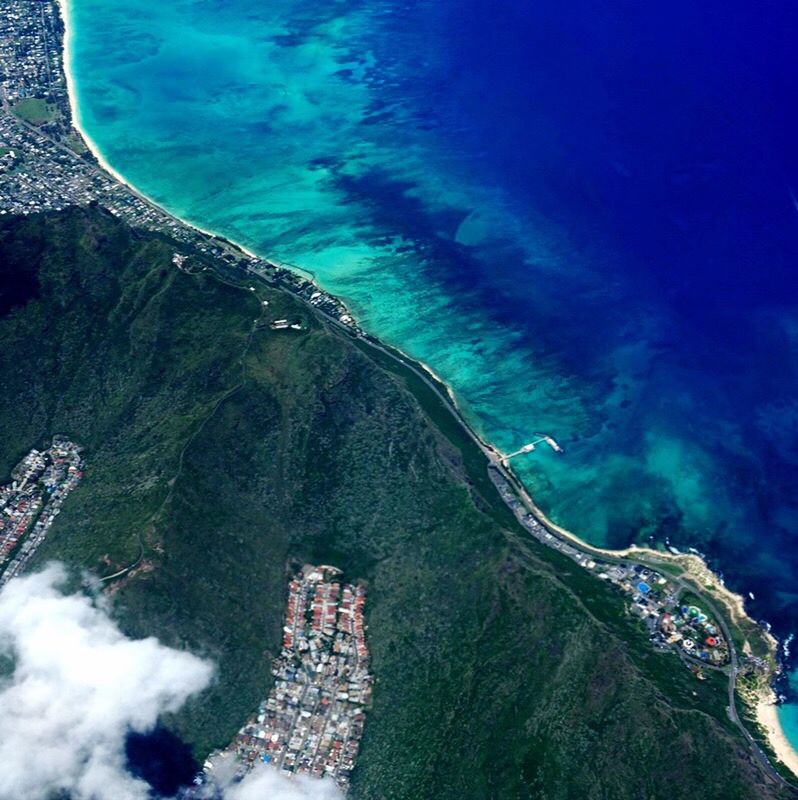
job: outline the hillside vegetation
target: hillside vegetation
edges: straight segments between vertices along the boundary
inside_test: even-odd
[[[0,222],[0,473],[6,474],[21,453],[60,432],[85,445],[86,474],[36,559],[56,558],[104,576],[135,562],[134,571],[111,584],[116,614],[130,635],[151,635],[214,659],[219,668],[216,684],[167,724],[193,746],[198,758],[227,741],[268,690],[270,661],[279,644],[288,568],[304,561],[331,563],[368,585],[368,638],[377,682],[351,798],[534,798],[538,800],[674,800],[691,797],[737,800],[785,797],[769,784],[726,719],[724,680],[697,682],[675,657],[652,652],[637,624],[625,615],[622,598],[571,563],[524,537],[484,478],[485,463],[434,399],[398,368],[376,362],[345,336],[330,330],[291,298],[265,289],[254,293],[220,282],[208,272],[189,276],[170,264],[175,245],[155,235],[135,233],[99,211],[76,211]],[[305,319],[304,331],[271,331],[263,322],[286,315]]]

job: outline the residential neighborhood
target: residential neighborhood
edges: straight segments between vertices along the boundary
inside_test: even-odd
[[[332,778],[343,791],[347,789],[363,733],[372,687],[365,633],[364,610],[367,593],[362,585],[341,582],[341,572],[333,566],[306,566],[290,580],[281,651],[271,667],[275,682],[270,692],[227,749],[208,758],[201,782],[210,783],[220,764],[235,760],[238,779],[243,778],[255,763],[264,763],[284,772]]]
[[[22,571],[47,535],[65,500],[84,475],[79,445],[63,437],[55,436],[49,448],[43,451],[32,449],[11,472],[11,483],[0,487],[0,587]]]
[[[3,18],[0,22],[0,61],[3,67],[0,77],[0,94],[4,101],[12,104],[32,98],[43,99],[63,109],[68,107],[67,89],[62,60],[62,48],[63,24],[57,7],[54,3],[11,0],[4,3]]]

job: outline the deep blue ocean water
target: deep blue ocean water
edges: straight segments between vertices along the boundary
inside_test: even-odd
[[[798,629],[798,204],[797,5],[772,0],[712,0],[658,4],[611,0],[439,0],[435,3],[345,0],[173,0],[155,5],[145,0],[74,0],[74,66],[82,123],[116,170],[170,210],[269,255],[312,269],[322,284],[348,301],[368,329],[428,363],[452,385],[464,409],[490,440],[510,451],[539,431],[554,435],[567,451],[562,457],[542,449],[513,463],[552,518],[590,541],[617,546],[637,541],[699,548],[737,591],[755,593],[748,609],[782,636]],[[781,716],[798,744],[798,715],[794,706]]]

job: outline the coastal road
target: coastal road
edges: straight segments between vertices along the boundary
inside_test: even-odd
[[[702,600],[717,621],[729,646],[730,660],[730,666],[728,686],[728,712],[730,720],[736,725],[750,746],[757,761],[773,780],[792,789],[797,788],[775,770],[770,760],[749,732],[739,717],[736,705],[736,684],[739,671],[739,661],[733,639],[725,619],[716,606],[706,595],[701,595]],[[680,577],[675,582],[683,588],[695,592],[696,587]]]

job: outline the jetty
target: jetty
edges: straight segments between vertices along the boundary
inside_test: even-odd
[[[534,434],[537,438],[533,441],[524,445],[517,450],[509,454],[501,454],[502,463],[506,466],[511,459],[521,455],[529,453],[535,450],[537,445],[544,443],[549,445],[554,452],[559,453],[564,453],[563,449],[552,436],[544,434]]]

